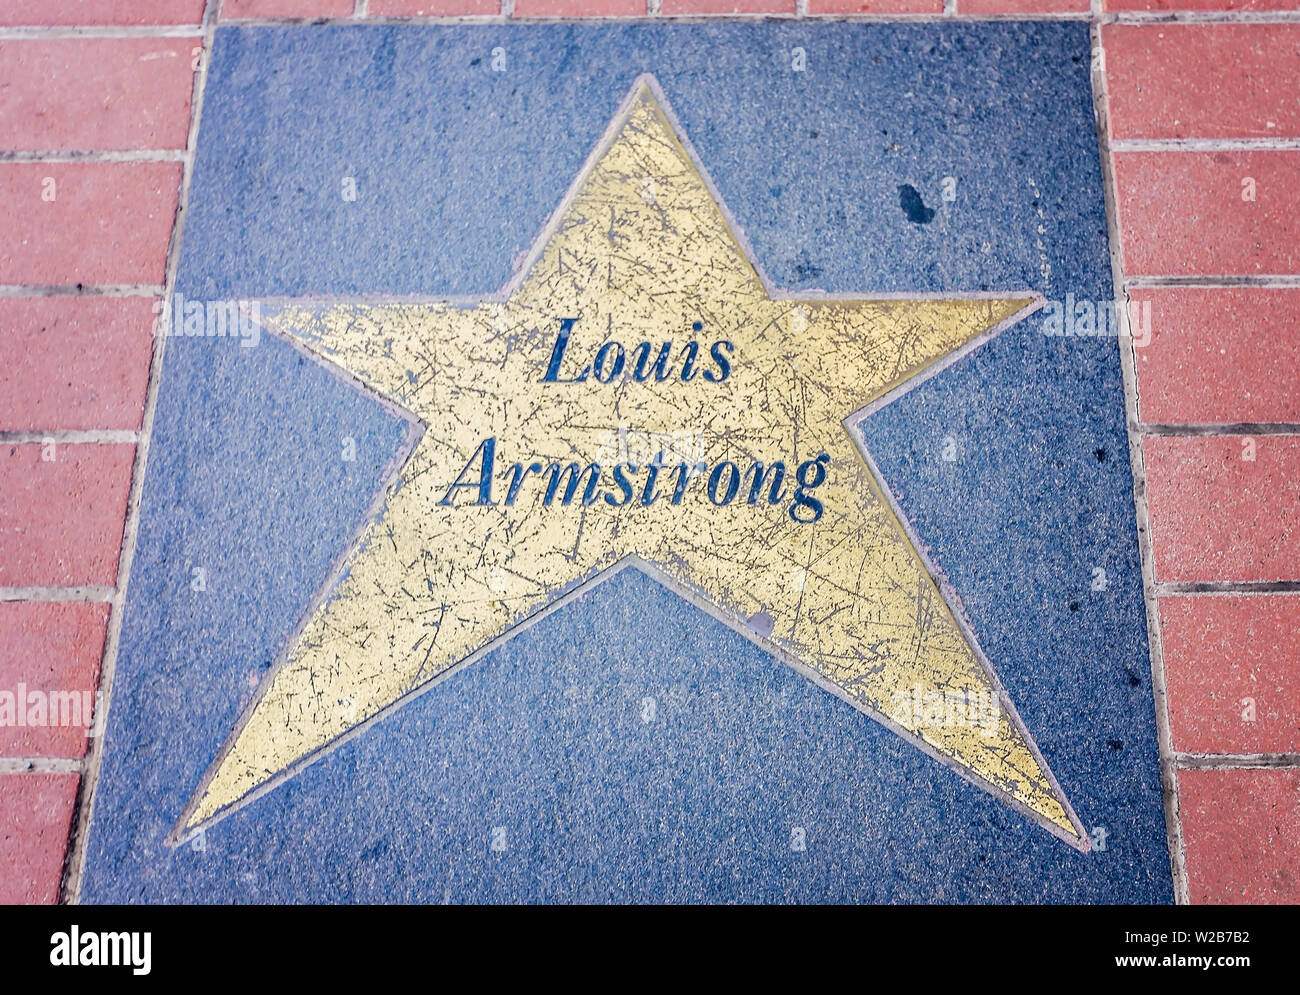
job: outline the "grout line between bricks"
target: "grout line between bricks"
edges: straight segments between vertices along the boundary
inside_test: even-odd
[[[128,284],[116,285],[93,285],[78,284],[74,285],[0,285],[0,297],[99,296],[122,297],[160,297],[165,288],[160,285]]]
[[[1098,19],[1100,23],[1136,24],[1213,24],[1218,23],[1231,24],[1238,23],[1260,24],[1300,22],[1300,11],[1237,11],[1136,11],[1105,15]]]
[[[361,19],[367,17],[368,13],[368,0],[355,0],[353,15],[353,19]]]
[[[504,0],[502,13],[477,15],[430,16],[369,16],[364,22],[369,25],[435,25],[496,24],[509,23],[585,25],[648,23],[667,21],[680,22],[788,22],[803,19],[816,23],[896,23],[903,22],[926,23],[999,21],[1016,22],[1041,21],[1090,21],[1093,17],[1087,12],[1046,12],[1034,14],[986,14],[906,13],[810,14],[802,18],[797,12],[781,13],[740,11],[724,14],[651,14],[647,3],[647,13],[630,16],[600,16],[514,15],[514,0]],[[357,25],[357,21],[350,16],[327,18],[255,18],[223,19],[222,24],[248,27]]]
[[[0,27],[0,40],[54,39],[61,38],[126,38],[149,37],[180,37],[197,38],[201,36],[201,28],[195,25],[112,25],[108,26],[22,26]]]
[[[1126,426],[1133,483],[1134,507],[1147,621],[1150,667],[1171,874],[1175,903],[1189,904],[1185,849],[1182,832],[1160,624],[1157,607],[1153,554],[1149,531],[1149,516],[1146,501],[1146,477],[1138,412],[1138,390],[1136,353],[1132,337],[1126,326],[1118,341],[1126,411]],[[1113,284],[1118,299],[1124,299],[1123,261],[1113,160],[1110,152],[1106,76],[1099,23],[1094,22],[1090,28],[1094,109],[1102,169]],[[1118,309],[1127,325],[1128,307]]]
[[[16,431],[0,431],[0,444],[43,444],[50,442],[72,444],[100,444],[133,443],[138,441],[138,433],[132,430],[86,430],[52,429],[50,430]]]
[[[1200,754],[1179,752],[1175,756],[1180,769],[1197,770],[1232,770],[1300,768],[1300,753],[1264,754]]]
[[[101,162],[162,162],[183,161],[183,150],[112,150],[102,151],[80,150],[14,150],[0,152],[0,162],[35,162],[58,163]]]
[[[66,758],[20,757],[18,758],[0,758],[0,775],[35,773],[82,773],[84,761]]]
[[[1271,274],[1252,276],[1230,275],[1165,276],[1150,276],[1132,277],[1126,280],[1125,286],[1131,289],[1153,289],[1167,287],[1198,288],[1207,289],[1234,287],[1281,288],[1300,287],[1300,275],[1286,274]]]
[[[1111,141],[1111,151],[1128,152],[1204,152],[1227,151],[1300,151],[1300,137],[1239,137],[1227,138],[1121,139]]]
[[[1144,423],[1139,427],[1144,435],[1165,437],[1178,436],[1221,436],[1262,435],[1300,435],[1300,424],[1290,423],[1235,423],[1213,424],[1170,424]]]
[[[135,548],[150,439],[167,336],[154,336],[145,405],[133,469],[130,495],[124,527],[116,589],[114,594],[100,672],[99,707],[104,712],[95,718],[104,728],[111,705],[113,681],[121,634],[123,610]],[[192,83],[190,123],[174,220],[167,251],[164,299],[169,307],[174,290],[179,260],[179,246],[184,224],[208,68],[212,57],[213,39],[222,0],[207,0],[204,10],[202,52]],[[77,805],[72,822],[61,897],[63,903],[74,904],[79,902],[87,852],[88,835],[93,821],[93,804],[106,736],[101,735],[92,740],[78,789]]]
[[[112,602],[116,590],[109,586],[25,586],[23,587],[0,587],[0,602]]]
[[[816,22],[850,22],[1027,21],[1061,20],[1088,21],[1097,24],[1155,25],[1170,24],[1277,24],[1300,23],[1300,11],[1137,11],[1104,14],[1095,8],[1086,12],[1055,12],[987,14],[948,13],[946,0],[944,13],[904,14],[843,14],[807,15]],[[744,20],[793,20],[799,15],[781,14],[675,15],[575,18],[555,17],[514,18],[512,0],[504,0],[502,13],[489,15],[415,16],[366,16],[366,24],[409,24],[442,25],[492,23],[515,20],[533,23],[624,23],[649,20],[731,21]],[[22,26],[0,27],[0,40],[69,38],[200,37],[203,29],[198,25],[122,25],[118,26]],[[290,25],[321,26],[357,24],[356,8],[350,16],[323,18],[255,18],[222,20],[223,24],[247,26],[273,26]]]
[[[1180,581],[1156,583],[1157,595],[1256,595],[1300,593],[1300,580],[1287,580],[1283,581]]]

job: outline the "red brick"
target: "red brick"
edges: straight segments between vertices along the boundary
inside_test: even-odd
[[[1300,659],[1300,594],[1226,595],[1161,596],[1158,602],[1175,751],[1198,753],[1300,753],[1300,687],[1295,683],[1296,661]]]
[[[442,16],[499,14],[501,9],[501,0],[370,0],[368,11],[371,16]]]
[[[0,26],[34,26],[176,24],[199,25],[204,11],[205,0],[57,0],[5,0],[0,5]]]
[[[941,13],[943,9],[943,0],[809,0],[809,14],[853,14],[862,13],[883,14],[906,13]]]
[[[644,16],[647,11],[646,0],[515,0],[514,17],[576,17],[599,16],[617,17],[628,16]]]
[[[42,444],[13,444],[0,447],[0,544],[0,586],[115,585],[135,446],[128,444],[59,444],[54,447],[55,460],[42,461]]]
[[[1156,580],[1163,581],[1275,581],[1300,579],[1300,436],[1147,437],[1143,441]],[[1254,446],[1254,461],[1245,459],[1250,443]]]
[[[155,302],[150,299],[64,296],[40,298],[0,298],[0,430],[110,429],[135,430],[141,425],[151,354]]]
[[[1126,274],[1131,275],[1239,275],[1288,274],[1300,271],[1300,151],[1118,152],[1114,155],[1121,238]],[[1243,201],[1245,177],[1255,180],[1255,202]]]
[[[8,163],[0,163],[0,191],[9,215],[0,230],[0,284],[161,284],[164,278],[166,254],[177,202],[181,163]],[[46,177],[54,181],[55,198],[51,203],[41,199]]]
[[[76,720],[83,724],[31,726],[0,724],[0,756],[80,759],[86,752],[108,615],[108,605],[99,603],[0,602],[0,691],[15,695],[15,707],[20,710],[30,703],[30,692],[37,691],[43,696],[47,723]],[[50,697],[58,693],[76,694],[75,704],[70,706]],[[73,707],[76,713],[55,715],[49,708],[52,700],[57,708]]]
[[[295,18],[350,17],[355,11],[355,0],[224,0],[220,14],[222,20],[237,18]]]
[[[1294,904],[1300,901],[1300,771],[1288,769],[1257,769],[1253,770],[1182,770],[1178,773],[1180,809],[1187,862],[1189,897],[1193,904]]]
[[[1300,0],[1103,0],[1106,12],[1117,11],[1280,11],[1300,9]]]
[[[1294,387],[1300,380],[1300,288],[1236,288],[1168,288],[1135,290],[1130,293],[1139,317],[1145,305],[1150,305],[1150,336],[1148,344],[1137,349],[1139,413],[1145,424],[1181,424],[1300,423],[1300,393]]]
[[[0,86],[7,96],[0,104],[0,140],[5,150],[93,150],[182,149],[186,146],[193,75],[191,49],[200,43],[199,38],[77,38],[73,39],[29,39],[0,41]]]
[[[1202,24],[1114,25],[1101,28],[1106,62],[1111,131],[1113,138],[1285,138],[1300,135],[1300,104],[1294,97],[1300,90],[1300,24]]]
[[[665,15],[719,15],[743,13],[781,14],[793,14],[795,10],[795,0],[662,0],[661,13]]]
[[[79,778],[77,774],[24,774],[0,774],[0,869],[0,904],[53,904],[58,901],[68,837]]]
[[[1085,13],[1091,11],[1090,0],[957,0],[957,13],[962,14],[993,14],[1070,13]]]

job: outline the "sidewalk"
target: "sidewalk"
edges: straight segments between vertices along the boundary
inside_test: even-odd
[[[408,0],[93,0],[61,5],[9,0],[0,4],[0,183],[12,211],[0,239],[0,690],[94,693],[113,686],[137,541],[160,384],[174,369],[158,370],[164,339],[153,335],[159,303],[185,287],[182,244],[195,282],[204,258],[231,259],[227,287],[235,297],[240,267],[279,266],[271,283],[305,258],[267,248],[259,259],[221,242],[219,201],[189,202],[206,91],[214,36],[236,27],[292,22],[303,35],[330,30],[310,20],[490,24],[508,20],[588,18],[671,19],[771,15],[788,27],[846,17],[968,24],[987,17],[1078,21],[1091,25],[1092,65],[1114,293],[1151,310],[1146,332],[1119,350],[1135,500],[1124,509],[1137,528],[1150,669],[1133,678],[1154,710],[1174,900],[1195,903],[1300,903],[1300,611],[1300,230],[1300,3],[1082,3],[1077,0],[885,0],[756,0],[746,3],[681,0],[549,0],[412,2]],[[88,859],[92,798],[114,737],[86,736],[83,723],[0,726],[0,902],[77,901]],[[674,613],[671,599],[620,575],[620,596]],[[362,458],[353,481],[381,480],[385,461]],[[375,420],[365,431],[395,447],[401,433]],[[906,515],[926,518],[923,498],[898,495]],[[382,277],[399,283],[411,273],[394,260]],[[232,127],[228,104],[205,127]],[[942,539],[927,543],[946,570]],[[321,539],[321,563],[340,552]],[[728,164],[705,162],[716,179]],[[1097,463],[1121,455],[1096,448]]]

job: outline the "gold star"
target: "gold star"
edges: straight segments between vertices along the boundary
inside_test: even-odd
[[[422,422],[423,430],[378,516],[237,727],[178,824],[173,840],[185,837],[273,786],[353,732],[482,654],[566,594],[619,566],[634,563],[692,598],[818,683],[1083,850],[1088,840],[1016,714],[919,554],[846,422],[1038,306],[1035,296],[859,299],[771,295],[648,79],[638,82],[511,290],[498,301],[294,306],[277,315],[276,329]]]

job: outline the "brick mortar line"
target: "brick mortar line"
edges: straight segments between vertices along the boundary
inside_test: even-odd
[[[86,162],[127,163],[144,162],[174,162],[183,161],[183,152],[179,150],[12,150],[0,152],[0,163],[41,163],[62,164]]]
[[[362,22],[356,14],[326,18],[248,18],[222,19],[220,24],[247,26],[381,24],[422,24],[585,23],[685,20],[737,21],[805,19],[818,22],[860,22],[865,23],[975,21],[1032,21],[1055,20],[1086,21],[1096,24],[1150,25],[1275,24],[1300,23],[1300,11],[1201,11],[1057,12],[986,14],[947,13],[902,14],[794,14],[656,15],[625,17],[515,17],[511,14],[420,16],[365,16]],[[202,28],[197,25],[118,25],[48,26],[32,25],[0,27],[0,41],[11,40],[68,38],[202,37]],[[513,7],[513,0],[503,0],[503,7]]]
[[[1190,595],[1203,596],[1255,596],[1300,593],[1300,580],[1280,581],[1183,581],[1159,582],[1156,586],[1157,595],[1161,597]]]
[[[1156,597],[1153,551],[1149,532],[1149,516],[1146,500],[1146,474],[1139,426],[1136,352],[1131,335],[1125,334],[1118,341],[1125,405],[1125,418],[1133,485],[1133,497],[1146,613],[1151,684],[1155,714],[1170,871],[1175,903],[1189,904],[1185,848],[1182,831],[1162,641]],[[1124,293],[1124,275],[1113,158],[1110,151],[1106,81],[1099,24],[1094,22],[1089,30],[1091,38],[1093,103],[1101,163],[1113,285],[1119,300]],[[1121,311],[1127,320],[1127,307]]]
[[[1300,287],[1300,274],[1269,274],[1256,276],[1246,275],[1222,275],[1168,276],[1149,275],[1129,277],[1125,282],[1125,288],[1134,290],[1172,288],[1214,289],[1235,288],[1286,289]]]
[[[360,19],[368,16],[368,0],[355,0],[353,15],[353,19]]]
[[[904,13],[818,14],[801,15],[797,12],[791,13],[753,12],[682,14],[641,14],[626,16],[603,16],[513,15],[513,0],[503,0],[503,7],[510,5],[511,14],[419,16],[368,16],[363,23],[376,25],[436,25],[517,23],[538,24],[576,24],[682,22],[737,22],[776,21],[784,23],[801,20],[817,23],[873,23],[924,22],[943,23],[954,21],[971,22],[994,21],[1089,21],[1094,18],[1087,12],[1060,12],[993,14]],[[242,18],[221,20],[221,26],[264,27],[287,25],[319,26],[352,25],[362,23],[346,16],[329,18]]]
[[[1263,436],[1300,435],[1300,424],[1290,423],[1273,423],[1242,423],[1206,424],[1193,423],[1183,424],[1141,423],[1140,428],[1142,435],[1156,437],[1200,437],[1223,436]]]
[[[1176,12],[1158,11],[1135,11],[1103,15],[1098,21],[1104,24],[1156,24],[1264,24],[1300,22],[1300,11],[1180,11]]]
[[[1300,137],[1236,137],[1227,138],[1120,139],[1111,141],[1112,152],[1186,152],[1191,153],[1225,151],[1300,151]]]
[[[0,285],[0,298],[19,297],[103,296],[114,297],[160,297],[166,289],[160,285],[133,284],[101,285],[29,285],[17,284],[15,285]]]
[[[138,432],[131,430],[100,430],[50,429],[48,430],[8,430],[0,431],[0,444],[42,444],[49,442],[68,444],[104,444],[137,443],[139,437]]]
[[[147,393],[133,470],[120,554],[118,575],[101,662],[99,696],[105,724],[111,707],[113,683],[121,633],[123,611],[137,539],[145,473],[167,336],[155,336],[149,369]],[[208,70],[213,51],[213,38],[222,0],[206,0],[203,22],[202,51],[197,71],[193,74],[190,107],[190,121],[173,224],[168,245],[164,300],[170,304],[174,290],[179,261],[179,247],[184,224]],[[88,850],[87,844],[93,821],[93,808],[106,734],[92,740],[79,786],[65,862],[60,901],[66,904],[78,904]]]
[[[150,38],[155,37],[202,38],[202,31],[197,25],[85,25],[81,26],[12,26],[0,27],[0,41],[36,39],[86,38]]]
[[[1207,754],[1178,752],[1174,754],[1180,770],[1248,770],[1293,769],[1300,768],[1300,753],[1260,754]]]
[[[84,586],[30,586],[0,587],[0,602],[62,602],[111,603],[115,594],[115,587],[86,585]]]
[[[83,773],[84,761],[68,758],[32,757],[0,757],[0,776],[33,773]]]

